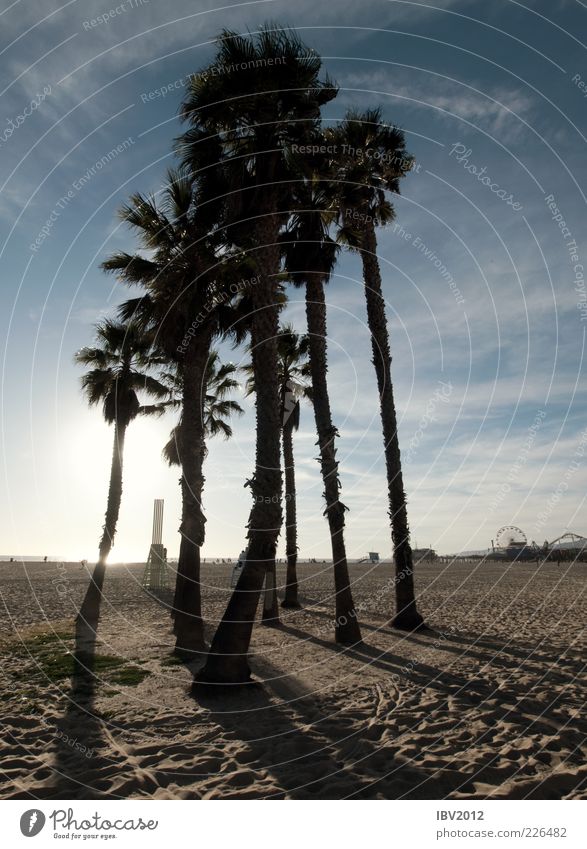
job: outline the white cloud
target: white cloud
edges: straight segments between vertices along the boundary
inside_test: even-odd
[[[440,76],[436,73],[427,74],[425,70],[411,70],[409,76],[404,69],[378,67],[374,70],[354,70],[341,75],[338,80],[342,90],[341,100],[356,102],[359,96],[353,89],[360,89],[362,106],[366,95],[370,103],[384,103],[390,110],[400,106],[402,110],[428,110],[433,113],[433,117],[452,124],[464,132],[479,127],[504,142],[517,140],[524,128],[519,119],[527,120],[533,104],[532,99],[521,89],[494,85],[484,88],[481,83],[461,82]]]

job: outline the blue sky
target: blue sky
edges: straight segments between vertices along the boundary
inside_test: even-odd
[[[115,212],[131,191],[157,192],[169,164],[184,78],[212,59],[212,40],[222,27],[253,30],[268,19],[291,25],[324,57],[324,66],[341,88],[324,117],[337,121],[349,106],[381,105],[388,120],[401,125],[420,168],[406,179],[396,204],[396,226],[379,232],[379,248],[392,342],[394,375],[413,541],[445,552],[486,547],[501,525],[514,523],[540,543],[570,529],[586,533],[587,433],[584,352],[587,309],[583,276],[587,257],[585,233],[585,148],[587,89],[587,8],[581,2],[405,2],[333,0],[327,4],[268,0],[215,7],[207,2],[132,0],[112,8],[101,0],[33,3],[16,0],[0,14],[3,118],[0,122],[0,229],[2,365],[2,458],[0,553],[94,559],[105,506],[112,437],[97,411],[84,408],[72,353],[91,339],[92,324],[129,294],[97,268],[108,252],[134,247],[133,237],[118,223]],[[329,288],[330,385],[335,419],[339,427],[343,499],[349,507],[347,541],[350,558],[376,549],[388,557],[390,544],[378,408],[358,258],[344,254]],[[142,559],[148,551],[153,497],[165,497],[164,541],[173,555],[178,549],[179,499],[178,472],[165,467],[159,454],[173,419],[133,422],[128,434],[123,504],[113,560]],[[254,446],[253,417],[249,407],[230,443],[212,443],[206,469],[207,555],[236,556],[241,547],[251,498],[242,483],[251,472]],[[296,441],[301,555],[321,557],[329,554],[311,409],[305,409]],[[299,293],[292,292],[288,316],[303,330],[304,315]],[[110,153],[106,167],[95,165]]]

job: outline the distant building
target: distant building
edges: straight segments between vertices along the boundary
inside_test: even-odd
[[[435,561],[438,556],[434,549],[430,548],[417,548],[412,550],[412,557],[414,564],[422,561]]]

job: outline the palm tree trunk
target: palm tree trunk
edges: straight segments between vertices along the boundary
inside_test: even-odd
[[[182,519],[180,528],[181,538],[174,608],[174,629],[176,636],[175,654],[200,653],[205,650],[203,623],[201,613],[200,550],[205,538],[205,518],[202,507],[202,494],[205,479],[203,475],[203,462],[205,454],[203,404],[203,395],[205,391],[205,372],[210,350],[212,329],[204,327],[191,339],[185,355],[183,381],[182,415],[180,441],[182,472],[181,484],[182,494]]]
[[[380,399],[380,410],[384,442],[390,515],[395,564],[396,614],[392,621],[392,626],[406,630],[413,630],[423,625],[423,619],[417,610],[414,589],[412,555],[409,538],[406,499],[403,482],[396,413],[391,375],[391,358],[389,338],[377,251],[377,243],[374,225],[370,222],[365,226],[362,255],[368,324],[371,335],[373,357]]]
[[[87,638],[94,641],[99,619],[100,609],[106,566],[106,562],[112,548],[119,516],[122,494],[123,452],[127,423],[116,421],[114,429],[113,451],[105,521],[99,547],[99,558],[94,568],[88,588],[77,616],[77,628],[87,630]]]
[[[283,447],[283,458],[285,477],[285,505],[286,527],[286,549],[287,567],[285,596],[281,607],[296,609],[301,609],[298,597],[297,562],[297,521],[295,471],[293,445],[293,420],[291,416],[283,427],[282,435]]]
[[[306,311],[309,340],[313,401],[320,453],[321,470],[325,489],[324,494],[332,547],[336,603],[335,639],[340,644],[355,644],[361,641],[361,634],[353,601],[349,578],[344,538],[345,512],[346,508],[340,500],[340,482],[336,457],[335,439],[338,433],[332,422],[327,383],[326,324],[326,309],[323,283],[318,275],[311,275],[306,284]]]
[[[267,568],[265,578],[265,589],[263,599],[262,624],[273,627],[277,627],[280,623],[276,576],[276,565],[274,560]]]
[[[251,289],[253,311],[251,333],[253,367],[256,390],[256,464],[254,476],[250,482],[253,499],[248,525],[249,550],[246,562],[215,635],[204,667],[197,677],[198,681],[209,683],[245,683],[251,679],[247,655],[257,608],[267,568],[275,560],[278,537],[282,522],[282,478],[280,460],[280,400],[279,395],[277,337],[279,330],[278,274],[280,265],[280,252],[278,241],[280,222],[276,215],[266,215],[257,227],[256,244],[260,245],[258,256],[260,279]]]

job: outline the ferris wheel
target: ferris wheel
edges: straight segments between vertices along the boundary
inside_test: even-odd
[[[527,545],[527,538],[525,533],[519,527],[511,525],[504,526],[498,530],[495,538],[496,548],[505,550],[511,548],[522,548]]]

